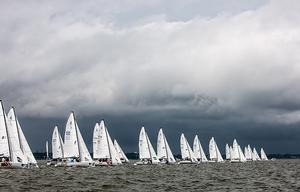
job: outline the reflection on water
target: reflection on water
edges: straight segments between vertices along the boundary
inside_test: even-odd
[[[57,168],[44,166],[45,162],[40,161],[41,169],[25,170],[0,170],[1,175],[0,184],[0,191],[98,191],[300,191],[300,160],[276,160],[278,161],[258,162],[251,162],[239,164],[223,163],[207,163],[196,165],[163,165],[141,166],[135,166],[131,163],[126,165],[111,167],[77,168]]]

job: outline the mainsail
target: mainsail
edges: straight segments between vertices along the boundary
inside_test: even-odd
[[[196,158],[201,162],[207,162],[207,159],[201,144],[199,139],[197,134],[194,139],[193,146],[193,151],[195,155]]]
[[[220,152],[216,143],[214,139],[214,137],[212,137],[209,143],[209,152],[211,161],[221,162],[224,161]]]
[[[195,157],[194,153],[191,148],[185,137],[183,133],[181,134],[180,143],[181,151],[182,159],[185,160],[190,160],[192,162],[197,162],[197,158]]]
[[[98,122],[97,122],[94,128],[93,135],[93,157],[94,159],[98,159],[101,158],[100,153],[99,147],[100,143],[100,126]]]
[[[174,163],[176,162],[174,157],[169,146],[165,136],[162,130],[163,129],[160,129],[158,134],[157,147],[157,155],[160,161],[161,160],[167,160],[168,163]]]
[[[72,111],[67,121],[64,138],[64,157],[66,158],[79,157],[80,154],[79,153],[78,140],[76,127],[74,114]]]
[[[267,161],[268,159],[265,153],[263,148],[261,148],[261,160],[263,160]]]
[[[231,156],[230,155],[230,148],[228,144],[226,144],[225,148],[225,152],[226,160],[230,160]]]
[[[146,132],[144,127],[142,127],[139,136],[139,157],[141,160],[146,159],[151,159],[153,164],[157,164],[159,161],[151,143]]]
[[[52,159],[55,159],[64,158],[63,143],[61,136],[58,130],[58,128],[56,125],[53,131],[52,138]]]
[[[1,100],[0,101],[0,157],[10,157],[10,150],[8,137],[7,130],[6,119],[6,115],[4,111],[4,107]]]
[[[238,147],[238,143],[237,143],[236,139],[234,139],[232,147],[231,161],[240,161],[240,156]]]
[[[17,121],[14,108],[12,107],[8,113],[7,117],[7,129],[9,144],[11,151],[11,161],[14,162],[18,162],[23,164],[27,164],[28,162],[27,158],[24,154],[21,147],[20,138],[20,132],[18,128]]]
[[[98,145],[96,147],[95,145],[96,154],[94,157],[94,158],[105,159],[111,159],[112,165],[122,164],[121,160],[118,154],[110,136],[105,126],[104,121],[101,121],[99,127],[96,125],[94,131],[94,143]],[[98,132],[98,136],[97,138],[97,134]]]

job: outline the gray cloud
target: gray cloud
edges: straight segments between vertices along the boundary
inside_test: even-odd
[[[104,114],[110,115],[139,114],[158,116],[167,116],[175,127],[174,121],[180,124],[179,119],[194,122],[193,127],[200,123],[192,119],[223,121],[223,127],[228,127],[228,122],[262,124],[267,126],[278,124],[284,126],[299,123],[300,119],[299,103],[300,57],[298,53],[300,46],[300,27],[299,1],[284,2],[275,0],[243,2],[231,1],[163,1],[158,0],[150,2],[142,1],[50,1],[28,1],[24,2],[14,1],[5,1],[0,8],[0,62],[0,97],[4,100],[6,105],[15,105],[20,116],[30,118],[60,118],[65,116],[70,110],[74,110],[88,117]]]

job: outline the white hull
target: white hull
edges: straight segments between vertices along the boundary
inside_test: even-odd
[[[1,163],[0,165],[0,169],[20,169],[27,168],[27,165],[21,164],[23,163],[15,162],[10,162],[6,164]]]
[[[152,163],[148,161],[148,162],[143,161],[145,162],[141,161],[140,161],[133,164],[136,165],[156,165],[159,163]]]
[[[65,165],[65,166],[70,167],[90,167],[94,166],[94,163],[92,162],[67,162]]]
[[[193,162],[189,160],[183,160],[177,163],[180,164],[196,164],[199,162]]]

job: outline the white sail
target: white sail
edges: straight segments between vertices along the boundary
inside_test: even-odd
[[[100,122],[99,139],[99,145],[97,146],[98,150],[98,157],[96,158],[105,159],[110,159],[111,156],[110,153],[109,145],[107,135],[105,126],[104,121],[102,121]]]
[[[225,152],[226,160],[230,160],[231,158],[230,152],[230,148],[228,144],[226,144],[225,148]]]
[[[33,154],[27,141],[20,125],[18,120],[16,120],[17,122],[17,127],[18,127],[20,143],[21,149],[23,152],[23,153],[27,159],[28,163],[34,164],[37,165],[37,162],[34,156],[33,155]]]
[[[263,148],[261,148],[261,160],[263,160],[267,161],[268,159],[265,153]]]
[[[232,153],[231,160],[234,161],[240,161],[240,157],[239,153],[238,144],[236,140],[237,139],[234,139],[232,147]]]
[[[197,158],[195,157],[194,153],[191,148],[185,137],[183,133],[182,132],[180,141],[181,151],[182,159],[185,160],[190,160],[192,162],[197,162]]]
[[[100,127],[99,123],[96,123],[95,128],[94,126],[93,137],[93,158],[95,159],[99,159],[101,157],[100,154],[99,146],[100,144]]]
[[[121,160],[115,147],[110,136],[106,127],[105,127],[107,138],[109,148],[110,152],[110,157],[112,161],[112,165],[115,165],[122,164]]]
[[[216,160],[217,158],[217,154],[214,137],[212,137],[209,143],[209,152],[210,160]]]
[[[52,138],[52,158],[55,159],[62,158],[64,157],[63,146],[63,142],[57,126],[56,125],[53,131]]]
[[[232,146],[229,147],[230,157],[230,161],[233,153],[233,151]]]
[[[114,145],[116,149],[117,153],[118,153],[121,160],[123,159],[125,162],[129,162],[129,161],[127,157],[118,143],[116,139],[114,141]]]
[[[159,161],[151,143],[146,132],[144,127],[142,127],[140,132],[139,139],[139,158],[142,159],[151,159],[152,161],[152,163],[157,164]]]
[[[45,145],[46,151],[46,158],[48,161],[49,157],[49,153],[48,142],[47,140]]]
[[[196,158],[201,162],[207,162],[207,159],[201,144],[199,139],[197,134],[194,139],[193,146],[193,151],[195,155]]]
[[[11,152],[11,161],[14,162],[19,162],[25,164],[29,163],[28,162],[27,159],[24,154],[21,148],[21,146],[19,136],[19,130],[17,124],[16,117],[15,113],[14,108],[11,108],[7,116],[7,130]]]
[[[238,149],[239,155],[240,159],[239,157],[240,162],[245,162],[246,160],[246,159],[240,146],[241,145],[238,145]]]
[[[158,133],[157,146],[157,155],[159,159],[165,159],[167,158],[166,145],[165,147],[164,137],[162,129],[160,129]]]
[[[151,158],[149,146],[148,146],[146,137],[147,137],[144,127],[142,127],[139,135],[139,158],[142,159],[149,159]]]
[[[254,159],[260,161],[261,160],[255,148],[253,148],[253,151]]]
[[[0,157],[10,157],[9,143],[8,139],[7,130],[6,119],[6,115],[4,111],[4,107],[1,100],[0,101]]]
[[[216,143],[214,139],[214,137],[212,137],[209,143],[209,151],[210,159],[211,161],[220,162],[224,161],[220,152]]]
[[[147,138],[146,136],[147,141],[150,151],[152,163],[155,164],[159,163],[159,161],[156,154],[154,149],[151,143],[147,134],[146,132],[146,134]]]
[[[72,111],[71,114],[70,114],[67,122],[66,127],[64,138],[64,156],[65,158],[74,157],[79,157],[79,151],[77,134],[76,127],[75,119],[74,114]]]
[[[247,159],[250,161],[253,160],[253,153],[251,148],[249,144],[248,145],[247,149],[248,148],[249,157],[251,158]]]
[[[163,129],[160,129],[158,134],[157,147],[157,153],[158,159],[164,160],[162,159],[167,159],[168,163],[174,163],[176,162],[172,152],[169,146],[166,138],[162,130]]]
[[[247,145],[244,149],[244,154],[247,161],[248,159],[249,161],[250,157],[249,151]]]
[[[80,160],[81,162],[86,161],[91,162],[93,161],[87,148],[80,131],[76,121],[75,122],[76,128],[78,140],[79,154]]]
[[[223,162],[224,161],[222,156],[216,143],[215,144],[217,155],[217,162]]]

